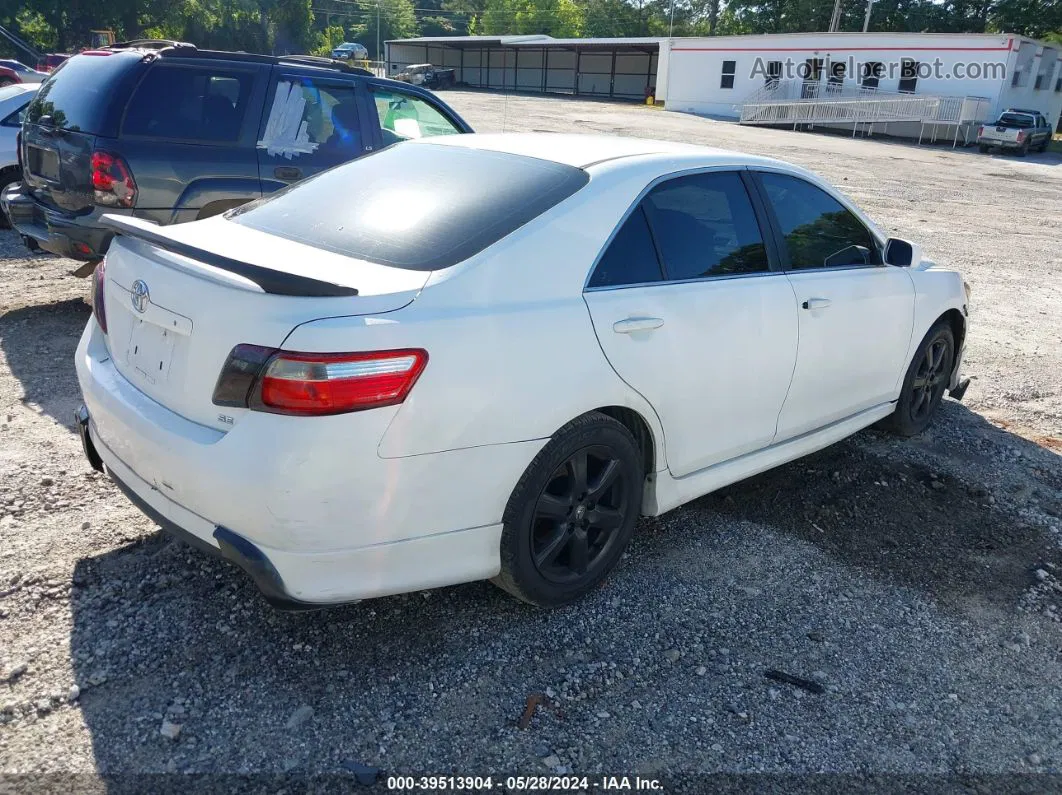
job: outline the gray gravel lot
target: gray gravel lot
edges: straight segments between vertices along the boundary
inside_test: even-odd
[[[1047,154],[1021,160],[960,150],[742,127],[637,106],[449,91],[445,96],[478,129],[593,131],[692,141],[781,157],[812,168],[838,184],[888,230],[923,241],[930,256],[964,272],[974,291],[967,368],[974,380],[964,404],[947,401],[933,429],[905,442],[874,431],[641,524],[624,563],[607,584],[579,605],[552,612],[534,611],[482,582],[303,615],[275,613],[238,572],[163,536],[83,461],[69,415],[80,400],[71,358],[87,312],[87,282],[67,276],[73,262],[27,254],[11,232],[0,234],[0,772],[112,775],[141,772],[342,773],[361,763],[391,772],[513,775],[564,772],[667,776],[701,772],[1021,773],[1062,771],[1062,266],[1062,159]],[[819,683],[821,694],[764,678],[770,668]],[[526,729],[515,725],[532,693],[545,697]]]

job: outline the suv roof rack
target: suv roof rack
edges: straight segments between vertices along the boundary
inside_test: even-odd
[[[371,77],[375,76],[371,71],[350,64],[345,61],[326,57],[296,54],[290,55],[270,55],[240,51],[202,50],[190,43],[170,40],[143,39],[119,43],[107,48],[111,50],[126,49],[146,49],[154,51],[158,56],[197,57],[270,64],[289,63],[337,70],[348,73]]]
[[[104,49],[154,49],[158,50],[169,49],[197,49],[195,45],[191,43],[165,39],[134,39],[115,43]]]
[[[321,56],[303,55],[278,56],[278,61],[283,61],[327,68],[334,68],[348,73],[357,74],[368,76],[374,76],[372,72],[361,67],[354,66],[345,61]]]

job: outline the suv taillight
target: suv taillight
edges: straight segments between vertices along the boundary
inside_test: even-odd
[[[1025,131],[1021,130],[1017,133],[1016,139],[1020,144],[1025,139],[1026,135]]]
[[[308,353],[280,351],[253,345],[237,345],[225,362],[214,392],[213,401],[216,405],[239,406],[271,413],[308,416],[340,414],[403,403],[427,364],[428,353],[421,349],[411,349],[350,353]]]
[[[94,271],[93,275],[92,308],[93,313],[103,333],[107,335],[107,323],[105,305],[105,270],[106,258],[99,262]]]
[[[984,134],[984,126],[979,126],[978,133],[978,137],[982,137]]]
[[[137,186],[128,165],[120,156],[107,152],[97,151],[92,154],[91,163],[91,179],[94,191],[94,200],[97,205],[116,207],[130,208],[134,206],[137,194]]]

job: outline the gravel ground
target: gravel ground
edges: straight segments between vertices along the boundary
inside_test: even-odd
[[[715,772],[1012,774],[1062,771],[1062,461],[1062,159],[1048,155],[1019,160],[946,149],[741,127],[635,106],[450,91],[446,96],[478,130],[585,130],[689,140],[765,153],[804,164],[841,185],[888,230],[923,241],[930,256],[965,271],[975,300],[967,368],[974,380],[963,405],[948,400],[931,431],[904,442],[871,430],[810,457],[642,523],[624,563],[606,585],[580,604],[549,613],[529,609],[482,582],[303,615],[275,613],[236,570],[164,537],[84,461],[69,417],[79,398],[71,357],[87,315],[85,281],[69,277],[73,262],[26,254],[13,234],[0,232],[0,770],[25,789],[40,789],[47,773],[83,773],[77,788],[135,773],[349,773],[364,764],[392,773],[521,775],[559,773],[673,776]],[[526,729],[516,725],[532,693],[543,696]],[[808,680],[800,686],[764,678],[770,669]]]

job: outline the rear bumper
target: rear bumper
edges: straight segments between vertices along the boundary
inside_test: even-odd
[[[317,553],[269,548],[204,518],[168,499],[119,460],[100,440],[91,421],[87,421],[86,452],[94,449],[102,460],[108,475],[137,508],[167,533],[207,553],[235,564],[249,576],[268,603],[281,610],[308,610],[354,602],[364,599],[494,577],[500,567],[498,561],[501,524],[485,526],[351,549]]]
[[[978,138],[978,145],[1004,149],[1018,149],[1022,145],[1015,141],[1003,140],[996,140],[984,138]]]
[[[164,529],[243,568],[270,602],[281,607],[303,609],[490,578],[500,571],[501,516],[516,481],[545,441],[539,440],[391,459],[380,458],[377,447],[391,415],[384,409],[328,418],[294,418],[249,412],[228,432],[214,431],[180,417],[138,391],[114,369],[95,320],[90,320],[76,354],[78,375],[87,409],[84,421],[86,451],[91,463],[94,453],[130,499]]]
[[[100,210],[81,216],[69,215],[45,206],[29,195],[23,193],[19,186],[0,196],[0,202],[13,227],[25,238],[29,238],[41,249],[60,256],[80,260],[89,261],[102,259],[115,232],[99,225]]]

